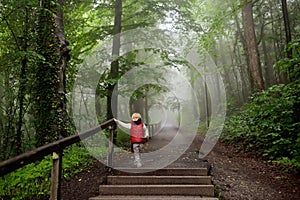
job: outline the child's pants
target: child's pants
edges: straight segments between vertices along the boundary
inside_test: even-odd
[[[134,157],[135,159],[134,161],[135,165],[137,163],[141,163],[141,160],[140,155],[141,149],[143,145],[144,144],[138,143],[134,143],[133,146]]]

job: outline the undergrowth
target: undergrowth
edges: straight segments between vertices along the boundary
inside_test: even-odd
[[[254,96],[251,103],[245,106],[242,111],[230,117],[227,121],[225,127],[225,133],[223,136],[223,140],[233,143],[238,143],[247,150],[254,151],[258,154],[267,158],[273,162],[281,164],[289,169],[296,169],[296,172],[299,172],[300,166],[300,84],[300,40],[296,40],[290,43],[289,43],[283,53],[284,54],[284,58],[277,62],[275,66],[288,75],[291,83],[286,85],[275,85],[260,93]],[[289,57],[287,52],[291,52],[292,53]]]
[[[300,109],[300,83],[292,83],[288,85],[276,85],[261,93],[255,96],[250,104],[244,106],[244,108],[238,113],[228,118],[225,125],[224,133],[222,139],[230,143],[235,143],[250,151],[254,151],[259,155],[263,156],[274,162],[279,163],[289,168],[300,169]]]
[[[12,200],[36,200],[45,198],[50,195],[50,182],[52,163],[52,156],[47,156],[44,160],[27,165],[21,168],[14,172],[8,174],[0,178],[0,199],[3,200],[9,199]],[[72,147],[65,149],[62,162],[63,168],[63,178],[68,180],[77,173],[81,172],[84,168],[92,163],[92,159],[89,152],[82,145],[72,146]]]

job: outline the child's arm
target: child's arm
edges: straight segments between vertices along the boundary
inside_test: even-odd
[[[144,137],[147,138],[149,137],[149,134],[148,129],[144,123],[143,127],[144,133]]]
[[[131,124],[129,123],[125,123],[119,120],[115,119],[114,119],[117,124],[125,128],[130,129],[131,128]]]

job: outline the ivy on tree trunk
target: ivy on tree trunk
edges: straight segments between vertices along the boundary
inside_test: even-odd
[[[41,6],[38,20],[37,31],[38,39],[37,37],[38,52],[42,57],[38,63],[35,71],[36,77],[34,92],[34,104],[33,109],[35,121],[36,135],[36,144],[39,146],[51,142],[67,135],[67,128],[66,121],[67,123],[66,104],[66,82],[65,77],[67,60],[69,59],[69,49],[67,40],[65,39],[63,25],[62,5],[62,1],[60,0],[56,3],[50,0],[41,0],[40,3]]]

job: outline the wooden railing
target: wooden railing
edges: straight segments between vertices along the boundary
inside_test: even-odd
[[[0,163],[0,177],[1,177],[22,167],[31,163],[41,160],[43,160],[45,156],[52,154],[52,166],[51,177],[50,200],[58,200],[60,199],[62,168],[62,160],[63,150],[67,147],[91,136],[92,136],[102,130],[106,129],[110,129],[109,135],[108,158],[108,166],[113,167],[113,155],[114,151],[113,146],[116,127],[115,120],[111,119],[93,128],[81,133],[68,137],[62,139],[48,144],[35,149],[12,158],[4,161]],[[148,128],[149,130],[150,137],[152,137],[154,132],[158,131],[159,125],[157,124],[149,124]]]
[[[147,125],[147,127],[149,131],[149,136],[150,138],[153,137],[154,133],[158,131],[161,125],[162,124],[159,123],[155,124],[151,124]]]
[[[5,175],[33,162],[41,160],[46,156],[50,154],[53,154],[52,164],[50,196],[50,200],[55,200],[60,199],[60,193],[62,170],[62,160],[63,150],[67,147],[91,136],[102,130],[106,129],[110,129],[109,139],[111,144],[113,143],[115,133],[116,125],[113,119],[111,119],[91,129],[81,133],[68,137],[62,139],[48,144],[40,147],[31,151],[24,153],[13,158],[7,160],[0,163],[0,177]],[[109,145],[108,156],[108,166],[112,166],[113,154],[113,146],[114,145]]]

